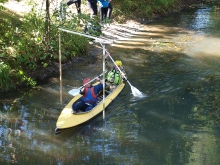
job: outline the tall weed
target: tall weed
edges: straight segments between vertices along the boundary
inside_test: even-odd
[[[15,86],[13,82],[10,77],[10,68],[11,70],[10,65],[9,67],[6,63],[5,65],[4,62],[0,62],[0,89],[2,89],[2,91],[9,90],[7,89],[14,88]]]

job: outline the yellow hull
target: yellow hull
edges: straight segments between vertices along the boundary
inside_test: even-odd
[[[56,126],[57,127],[56,130],[59,130],[71,128],[78,125],[82,124],[91,119],[103,111],[103,101],[102,101],[95,107],[90,111],[86,113],[77,114],[73,114],[72,111],[72,104],[76,102],[82,95],[79,94],[73,98],[66,106],[62,111],[57,121]],[[125,84],[123,83],[120,85],[111,93],[104,99],[104,104],[105,108],[115,99],[122,90],[124,88]]]

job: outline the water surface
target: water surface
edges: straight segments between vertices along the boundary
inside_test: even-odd
[[[219,44],[220,39],[219,26],[220,22],[219,18],[220,14],[214,5],[210,4],[171,15],[165,18],[150,22],[145,25],[131,37],[117,42],[108,49],[114,59],[120,59],[123,63],[131,84],[148,96],[141,99],[132,96],[129,84],[128,83],[120,95],[106,110],[106,117],[104,121],[101,114],[93,120],[78,128],[58,135],[54,134],[57,119],[63,106],[70,102],[71,96],[67,94],[70,89],[79,87],[83,78],[89,76],[94,77],[102,72],[102,64],[83,66],[74,65],[63,71],[63,105],[60,105],[59,84],[59,75],[51,78],[49,82],[35,89],[18,91],[1,96],[0,107],[0,162],[5,164],[9,163],[26,164],[54,164],[60,165],[81,164],[113,164],[174,165],[194,165],[209,164],[216,165],[220,164],[219,155],[220,149],[220,135],[219,118],[220,92],[219,88],[220,72],[219,66],[220,62]]]

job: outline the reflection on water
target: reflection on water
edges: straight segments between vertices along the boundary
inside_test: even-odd
[[[209,164],[216,165],[220,164],[218,157],[220,140],[219,121],[220,92],[219,85],[220,80],[219,67],[219,39],[219,14],[210,5],[189,10],[149,23],[141,28],[130,40],[117,41],[109,50],[112,56],[123,61],[130,83],[148,97],[139,98],[133,97],[130,85],[126,85],[119,97],[107,108],[105,121],[102,120],[102,114],[84,125],[57,135],[54,134],[57,119],[61,111],[59,96],[59,82],[57,77],[53,78],[46,84],[38,88],[27,91],[23,90],[17,93],[9,93],[5,95],[0,95],[0,164],[12,163],[23,164],[56,164],[60,165],[79,164],[140,164],[157,165],[164,164],[181,165]],[[67,104],[72,97],[68,94],[69,89],[80,87],[82,78],[90,76],[94,77],[100,74],[101,63],[95,66],[91,65],[80,67],[74,65],[63,72],[63,104]]]

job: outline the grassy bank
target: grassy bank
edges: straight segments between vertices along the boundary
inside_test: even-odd
[[[200,1],[198,0],[150,0],[136,1],[126,0],[123,0],[119,1],[113,1],[112,3],[114,6],[114,11],[115,19],[120,22],[124,22],[128,19],[134,19],[140,22],[144,22],[151,19],[155,19],[155,18],[168,15],[169,13],[179,11],[189,5],[193,3],[200,3]]]

